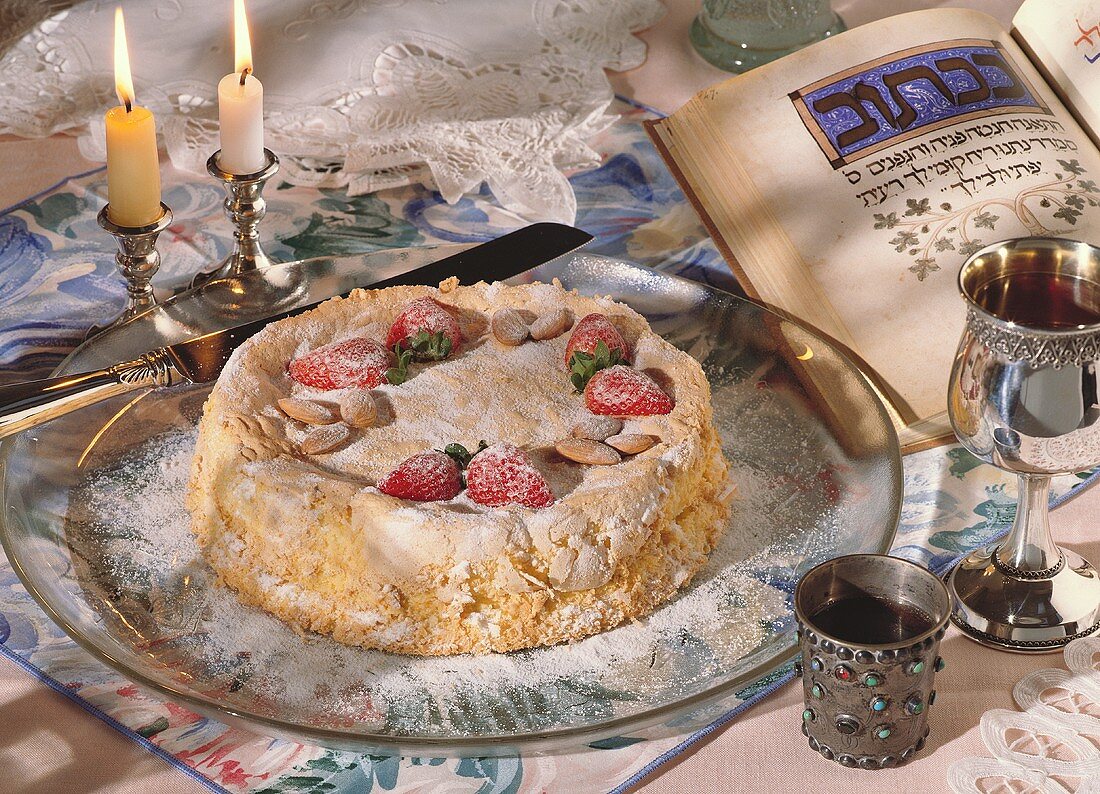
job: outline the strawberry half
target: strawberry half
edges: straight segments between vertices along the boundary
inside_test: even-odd
[[[412,351],[417,360],[441,360],[459,349],[463,341],[463,336],[457,321],[441,304],[428,296],[413,301],[404,308],[390,327],[386,340],[386,347],[391,349],[396,345]]]
[[[603,341],[612,355],[618,354],[617,361],[630,362],[631,350],[620,333],[605,315],[598,313],[591,313],[582,318],[575,326],[569,338],[565,354],[566,367],[573,367],[573,353],[579,351],[594,357],[599,342]]]
[[[380,481],[377,486],[380,491],[394,497],[417,501],[441,501],[451,499],[458,495],[462,487],[462,479],[459,467],[455,460],[447,454],[437,451],[429,451],[414,455],[403,462]]]
[[[530,508],[540,508],[548,506],[554,502],[555,498],[544,476],[535,468],[530,459],[522,450],[508,444],[496,444],[473,456],[466,470],[467,493],[474,502],[495,508],[515,503]]]
[[[326,390],[355,386],[362,388],[374,388],[383,382],[386,370],[390,367],[390,352],[378,341],[363,337],[355,337],[323,346],[292,360],[288,366],[288,372],[291,378],[304,385],[319,389]]]
[[[584,390],[585,404],[593,414],[615,416],[643,416],[669,414],[674,406],[674,402],[651,377],[641,371],[626,366],[616,365],[600,371],[592,376]]]

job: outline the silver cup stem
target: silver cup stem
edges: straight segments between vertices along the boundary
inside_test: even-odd
[[[171,224],[173,216],[169,207],[161,202],[162,215],[154,222],[143,226],[122,226],[112,221],[109,216],[109,204],[104,206],[96,217],[100,226],[114,237],[118,248],[115,258],[116,264],[126,281],[127,289],[127,302],[121,313],[107,324],[93,327],[88,334],[88,338],[126,321],[156,305],[156,299],[150,282],[160,267],[160,257],[156,245],[159,234]]]
[[[214,270],[197,275],[192,284],[197,285],[210,280],[232,276],[265,267],[272,263],[259,241],[258,227],[266,213],[266,203],[262,195],[265,184],[279,169],[279,159],[269,150],[265,148],[266,165],[258,171],[248,174],[234,174],[222,169],[219,164],[220,150],[214,153],[207,162],[207,171],[222,183],[226,193],[223,209],[234,227],[234,247],[230,254]]]
[[[1022,475],[1018,476],[1019,494],[1017,512],[1011,531],[995,555],[1000,564],[1014,570],[1033,574],[1054,569],[1062,562],[1062,556],[1051,534],[1048,503],[1051,480],[1048,476]]]

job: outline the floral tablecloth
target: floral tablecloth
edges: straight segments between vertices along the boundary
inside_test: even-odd
[[[438,787],[485,792],[543,791],[565,783],[577,793],[624,789],[788,681],[792,673],[783,669],[728,700],[678,722],[599,742],[566,755],[499,758],[404,758],[353,754],[259,736],[200,716],[170,702],[153,699],[78,648],[39,609],[0,556],[0,652],[111,725],[216,791],[318,792],[411,791]],[[94,322],[108,318],[122,304],[123,286],[114,268],[113,247],[94,220],[105,199],[105,175],[97,168],[0,213],[0,379],[15,380],[45,375]],[[736,283],[639,126],[644,112],[623,105],[623,118],[594,142],[604,164],[570,178],[578,200],[577,225],[597,236],[592,251],[629,260],[733,290]],[[446,242],[481,242],[524,224],[483,192],[449,207],[437,194],[415,186],[350,198],[342,191],[285,186],[268,190],[269,211],[263,229],[269,253],[281,260]],[[905,459],[905,504],[895,552],[941,571],[958,555],[999,535],[1011,521],[1015,505],[1014,487],[996,470],[979,464],[957,447],[947,447]],[[156,283],[166,286],[182,284],[228,252],[229,237],[220,188],[207,179],[167,174],[165,198],[177,220],[162,239],[163,266]],[[1060,495],[1081,484],[1081,478],[1061,478],[1055,489]]]

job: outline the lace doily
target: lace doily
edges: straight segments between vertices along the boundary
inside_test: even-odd
[[[995,709],[985,713],[980,720],[981,736],[994,758],[964,758],[949,769],[948,778],[952,790],[961,794],[1018,794],[1036,792],[1047,794],[1097,794],[1100,790],[1100,637],[1087,637],[1072,642],[1065,648],[1064,657],[1068,669],[1041,669],[1026,676],[1014,686],[1013,697],[1022,711]]]
[[[449,203],[486,183],[504,207],[526,218],[573,222],[577,203],[563,171],[598,164],[598,155],[585,141],[613,120],[605,112],[614,95],[602,69],[625,70],[642,64],[646,46],[632,34],[654,23],[665,11],[657,0],[250,0],[249,9],[256,73],[265,85],[266,145],[281,156],[283,179],[297,185],[345,188],[352,195],[415,182],[437,189]],[[113,2],[89,1],[64,9],[65,3],[16,0],[0,5],[0,133],[39,138],[61,132],[80,135],[81,152],[93,161],[105,159],[103,114],[115,101],[111,54]],[[158,130],[173,166],[203,174],[208,156],[217,149],[216,83],[232,64],[230,5],[200,0],[123,1],[138,100],[157,114]]]

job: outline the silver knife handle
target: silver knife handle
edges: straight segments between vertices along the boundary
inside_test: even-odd
[[[185,380],[166,350],[160,349],[143,354],[140,358],[97,371],[53,378],[30,381],[0,387],[0,438],[20,432],[81,408],[120,394],[148,387],[168,386]]]

